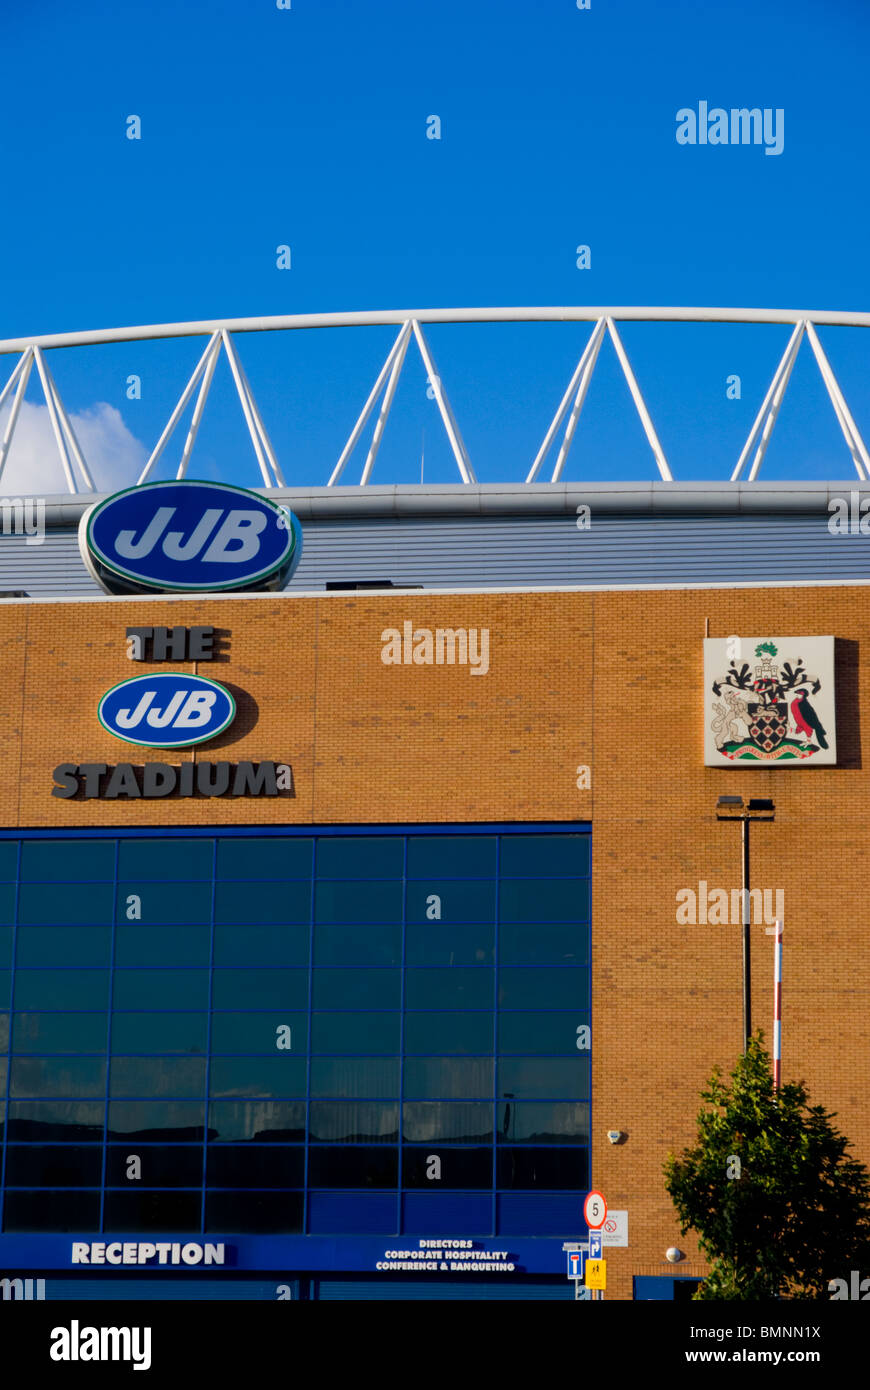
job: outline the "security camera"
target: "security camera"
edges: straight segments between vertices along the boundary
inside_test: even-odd
[[[618,1130],[608,1130],[607,1133],[608,1140],[614,1145],[620,1143],[623,1137],[622,1132]]]

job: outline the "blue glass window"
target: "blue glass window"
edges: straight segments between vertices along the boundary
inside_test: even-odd
[[[16,890],[15,885],[9,884],[0,884],[0,926],[11,926],[15,920]]]
[[[313,1057],[311,1061],[310,1090],[312,1097],[361,1098],[395,1097],[399,1096],[400,1066],[399,1058],[339,1057]]]
[[[375,881],[333,882],[319,880],[315,890],[315,921],[319,924],[372,924],[401,923],[403,912],[403,885],[401,880],[382,882]]]
[[[498,1062],[498,1096],[520,1099],[550,1098],[579,1099],[589,1097],[589,1063],[588,1058],[577,1053],[575,1058],[504,1058]]]
[[[402,958],[402,924],[358,926],[354,925],[318,924],[314,931],[314,963],[318,966],[371,967],[400,965]]]
[[[170,970],[118,969],[114,972],[113,1003],[116,1010],[136,1010],[169,1009],[189,1010],[208,1007],[209,977],[207,970],[185,969]]]
[[[409,879],[427,878],[433,875],[446,875],[451,878],[493,878],[496,872],[497,842],[496,836],[468,835],[418,836],[411,835],[408,839],[407,862],[407,875]]]
[[[584,834],[519,834],[501,836],[500,873],[502,878],[523,877],[542,879],[554,877],[589,877],[589,836]]]
[[[240,837],[217,839],[217,873],[220,880],[272,880],[309,879],[311,874],[313,841],[307,838],[283,837]]]
[[[114,1014],[112,1018],[112,1043],[115,1053],[138,1053],[142,1054],[169,1053],[206,1054],[209,1016],[205,1013],[179,1012],[132,1012]]]
[[[500,969],[499,974],[499,1005],[505,1009],[583,1009],[587,1006],[588,974],[586,970],[566,968],[559,969],[514,967]]]
[[[307,1067],[305,1059],[295,1059],[288,1052],[270,1057],[216,1057],[212,1060],[209,1078],[209,1093],[215,1097],[257,1096],[262,1097],[292,1097],[305,1095]]]
[[[501,923],[499,940],[500,963],[504,966],[537,965],[588,965],[588,925],[573,923],[523,923]]]
[[[110,1187],[129,1186],[134,1189],[160,1187],[195,1187],[201,1185],[203,1173],[203,1149],[201,1144],[158,1144],[138,1142],[136,1154],[131,1156],[129,1143],[123,1145],[111,1144],[107,1145],[106,1184]],[[135,1166],[130,1163],[133,1156],[138,1162]],[[131,1171],[139,1174],[131,1179]]]
[[[48,1143],[83,1142],[103,1139],[105,1101],[51,1099],[10,1100],[8,1111],[8,1134],[10,1141]]]
[[[211,922],[212,902],[212,887],[210,883],[188,882],[163,883],[143,881],[119,882],[116,897],[117,923],[136,922],[140,927],[173,925],[180,926],[207,925]]]
[[[106,1232],[185,1232],[199,1230],[201,1199],[199,1192],[165,1191],[126,1191],[108,1190],[105,1195],[104,1228]]]
[[[246,1100],[219,1100],[210,1102],[208,1114],[208,1138],[216,1142],[232,1142],[253,1141],[279,1143],[303,1142],[306,1134],[306,1103],[301,1100],[276,1101],[267,1099]]]
[[[398,1104],[389,1102],[367,1101],[316,1100],[310,1103],[310,1137],[312,1142],[328,1143],[365,1144],[380,1142],[395,1143],[398,1137]]]
[[[357,837],[347,836],[326,837],[319,840],[317,846],[316,872],[319,879],[401,879],[404,871],[404,840],[400,837],[370,835]]]
[[[490,1104],[477,1102],[406,1101],[403,1105],[403,1139],[408,1143],[421,1143],[429,1145],[436,1143],[480,1144],[492,1144],[493,1132],[493,1109]]]
[[[441,923],[474,922],[487,923],[496,921],[496,885],[494,881],[454,880],[438,879],[408,883],[406,905],[407,921],[411,923],[428,924],[431,931],[437,933]]]
[[[220,925],[234,925],[239,926],[285,924],[309,924],[311,916],[311,883],[294,881],[278,882],[269,881],[258,885],[257,892],[252,892],[251,884],[244,882],[217,883],[215,890],[215,922]]]
[[[0,882],[12,882],[16,880],[18,872],[18,843],[14,841],[0,841]]]
[[[79,839],[58,839],[54,840],[23,840],[21,847],[21,867],[20,876],[22,883],[58,883],[69,884],[87,882],[93,883],[102,882],[112,883],[115,875],[115,847],[112,841],[83,841]],[[0,871],[0,877],[15,879],[14,853],[9,852],[14,847],[3,844],[0,848],[0,855],[4,858],[6,871]]]
[[[7,1232],[99,1232],[100,1193],[81,1191],[53,1191],[42,1188],[32,1191],[11,1190],[6,1193],[3,1217],[3,1229]]]
[[[309,981],[307,969],[253,969],[215,969],[213,980],[213,1008],[218,1009],[306,1009],[308,1005]]]
[[[111,1100],[108,1112],[108,1134],[116,1139],[173,1140],[179,1142],[201,1140],[205,1116],[205,1105],[202,1101],[170,1099],[166,1100]]]
[[[425,922],[425,924],[408,924],[406,931],[406,957],[408,966],[441,966],[450,967],[491,965],[495,958],[495,923],[459,924]]]
[[[115,936],[115,963],[117,967],[162,966],[208,966],[211,952],[211,934],[208,926],[190,927],[153,927],[155,926],[118,926]]]
[[[102,1058],[66,1057],[62,1058],[35,1057],[14,1059],[10,1073],[10,1096],[15,1097],[85,1097],[104,1096],[106,1064]]]
[[[60,926],[22,927],[17,932],[16,962],[19,967],[76,966],[107,966],[111,963],[112,945],[112,933],[109,927],[80,927]]]
[[[13,1025],[13,1048],[18,1052],[106,1052],[106,1015],[102,1013],[15,1013]]]
[[[307,1050],[308,1015],[283,1010],[279,1012],[240,1012],[214,1013],[212,1017],[211,1047],[213,1055],[226,1054],[261,1054],[275,1056],[278,1051],[278,1041],[282,1043],[281,1053],[304,1057]]]
[[[11,1145],[7,1149],[6,1182],[9,1187],[41,1187],[50,1188],[99,1187],[102,1180],[102,1147],[95,1144],[88,1146],[62,1145]]]
[[[245,925],[242,930],[237,926],[216,926],[214,933],[214,962],[216,966],[265,966],[278,967],[307,966],[309,959],[309,942],[310,934],[308,925],[281,925],[277,926]]]
[[[312,1015],[311,1054],[397,1054],[400,1049],[400,1015],[396,1013],[353,1012],[349,1013],[316,1013]]]
[[[434,1190],[447,1189],[491,1189],[493,1182],[493,1159],[491,1146],[471,1148],[428,1143],[423,1149],[405,1145],[402,1154],[402,1179],[404,1187]],[[438,1158],[437,1179],[433,1176],[432,1157]]]
[[[20,925],[41,926],[60,926],[111,925],[113,921],[113,890],[111,884],[22,884],[19,889],[18,920]]]
[[[376,1009],[397,1009],[401,1001],[401,976],[399,970],[337,969],[324,969],[314,971],[313,1008],[321,1010],[338,1010],[355,1008]]]
[[[497,1183],[500,1188],[535,1191],[542,1189],[558,1190],[573,1189],[579,1191],[588,1190],[588,1150],[566,1146],[551,1148],[545,1146],[525,1148],[506,1145],[497,1150]]]
[[[587,1104],[533,1103],[502,1099],[497,1108],[497,1127],[499,1139],[505,1143],[574,1144],[589,1144],[589,1113]]]
[[[394,1146],[314,1146],[309,1151],[309,1183],[310,1187],[339,1188],[396,1188],[398,1176],[398,1150]]]
[[[134,880],[138,883],[158,881],[211,880],[214,853],[212,839],[190,837],[181,839],[169,838],[121,839],[118,844],[118,880]]]
[[[305,1151],[302,1146],[234,1146],[214,1145],[208,1149],[207,1180],[210,1187],[225,1188],[302,1188],[304,1184]]]
[[[304,1201],[302,1192],[241,1192],[217,1191],[209,1193],[206,1199],[206,1233],[254,1233],[277,1234],[302,1232]]]
[[[578,1011],[561,1013],[527,1012],[516,1013],[502,1012],[499,1017],[499,1054],[576,1055],[579,1050],[577,1045],[582,1039],[577,1030],[588,1025],[588,1014]]]
[[[469,1098],[490,1097],[493,1093],[493,1062],[491,1057],[407,1057],[404,1064],[403,1081],[404,1096],[408,1098]]]
[[[180,1057],[124,1057],[114,1056],[110,1066],[109,1089],[111,1097],[181,1097],[196,1098],[204,1095],[206,1058]]]
[[[454,968],[410,969],[406,972],[406,1008],[414,1010],[427,1009],[491,1009],[493,1002],[493,971],[484,968],[472,969]]]
[[[53,1010],[89,1010],[105,1008],[108,1000],[109,970],[49,969],[20,969],[16,970],[16,1006],[24,1011]]]
[[[589,1175],[589,836],[574,829],[476,829],[472,825],[435,833],[361,829],[272,834],[264,826],[222,831],[40,835],[24,831],[0,845],[0,1096],[7,1059],[9,992],[15,979],[5,1136],[5,1230],[122,1232],[371,1234],[386,1237],[428,1230],[571,1235]]]
[[[440,1012],[410,1013],[405,1016],[405,1049],[408,1054],[427,1054],[438,1055],[461,1054],[484,1054],[492,1052],[493,1034],[493,1017],[491,1012],[472,1013]]]
[[[505,923],[572,922],[587,920],[589,907],[589,881],[585,879],[503,880],[499,890],[500,920]]]

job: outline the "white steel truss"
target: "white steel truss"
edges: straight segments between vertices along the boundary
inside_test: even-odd
[[[221,348],[225,349],[265,488],[286,486],[285,481],[246,377],[227,328],[220,328],[215,330],[138,480],[139,484],[146,482],[159,460],[198,384],[200,388],[176,476],[177,480],[185,478]]]
[[[338,484],[349,457],[356,445],[388,377],[373,435],[360,480],[360,486],[369,482],[412,334],[418,346],[432,391],[463,483],[475,483],[476,479],[461,433],[435,365],[431,351],[417,320],[413,316],[404,322],[358,419],[330,477],[328,486]]]
[[[870,476],[870,457],[813,326],[809,319],[802,319],[796,324],[731,477],[732,482],[738,481],[752,449],[757,449],[748,477],[749,482],[756,480],[791,374],[805,331],[809,340],[824,383],[854,463],[859,479],[866,482]]]
[[[571,394],[576,389],[576,394],[563,439],[552,474],[551,482],[559,481],[573,438],[606,328],[609,333],[648,441],[654,454],[662,481],[673,481],[673,477],[619,335],[612,318],[608,315],[598,320],[526,480],[527,484],[535,481],[567,410]]]
[[[792,325],[792,333],[731,476],[737,483],[749,463],[746,481],[756,482],[804,335],[808,340],[860,481],[870,481],[870,455],[816,332],[819,325],[870,327],[870,312],[567,306],[551,307],[424,309],[294,315],[203,321],[47,335],[0,341],[0,354],[21,354],[0,395],[0,412],[13,396],[0,443],[0,481],[35,363],[69,493],[96,488],[44,354],[48,350],[66,347],[208,335],[207,345],[137,481],[142,484],[150,478],[185,410],[199,387],[176,476],[186,477],[221,348],[225,350],[265,489],[287,486],[232,338],[233,333],[297,330],[307,328],[395,325],[400,330],[327,483],[337,485],[379,399],[380,404],[359,484],[370,481],[411,338],[416,341],[462,483],[476,483],[474,469],[423,330],[422,324],[534,322],[592,322],[593,330],[525,480],[536,483],[561,427],[566,424],[549,481],[560,482],[605,335],[610,337],[662,480],[671,483],[673,476],[616,326],[616,321],[770,324]]]
[[[15,395],[0,447],[0,478],[5,466],[32,367],[36,365],[69,493],[76,493],[78,489],[72,463],[77,465],[85,490],[94,491],[94,482],[83,456],[72,426],[40,346],[35,344],[26,348],[0,395],[0,409],[15,385]]]

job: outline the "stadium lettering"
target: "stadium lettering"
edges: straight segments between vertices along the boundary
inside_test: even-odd
[[[282,793],[293,793],[292,766],[285,763],[247,761],[238,763],[204,761],[184,763],[179,766],[156,762],[140,766],[124,763],[113,766],[100,763],[80,764],[64,763],[55,768],[52,796],[69,799],[81,793],[84,798],[123,799],[206,796],[276,796]]]

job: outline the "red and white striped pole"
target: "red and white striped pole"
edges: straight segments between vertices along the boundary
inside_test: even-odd
[[[774,935],[774,1023],[773,1046],[773,1079],[774,1091],[779,1091],[781,1079],[781,1020],[782,998],[782,956],[783,922],[777,918],[774,928],[766,928],[767,933]]]

